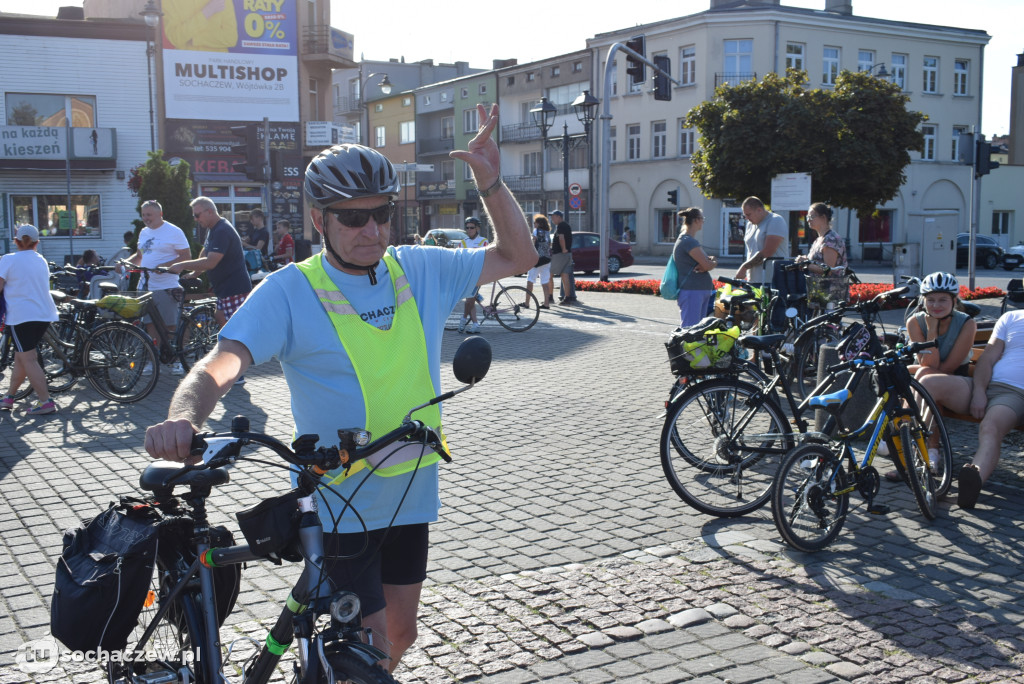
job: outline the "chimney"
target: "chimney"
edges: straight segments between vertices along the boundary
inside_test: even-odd
[[[853,15],[852,4],[852,0],[826,0],[825,7],[825,11],[845,15]]]
[[[83,7],[68,6],[58,7],[58,13],[56,18],[62,20],[84,20],[85,16]]]

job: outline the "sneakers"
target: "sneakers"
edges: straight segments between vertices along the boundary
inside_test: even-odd
[[[458,329],[458,333],[463,333],[466,331],[467,325],[469,322],[469,318],[463,318],[460,322]]]
[[[473,322],[467,327],[466,332],[470,334],[475,334],[479,333],[481,325],[479,322]]]
[[[13,395],[5,395],[0,402],[0,411],[12,411],[14,404],[15,400]]]
[[[27,415],[43,415],[55,413],[58,409],[52,399],[44,403],[37,403],[27,411]]]
[[[978,467],[972,464],[965,464],[960,471],[958,481],[958,488],[957,503],[960,508],[969,510],[974,508],[980,493],[982,486],[982,482]]]
[[[184,375],[184,369],[181,362],[173,362],[171,370],[172,375],[179,376]]]
[[[244,375],[238,378],[234,383],[234,385],[243,385],[247,382]]]
[[[142,375],[148,376],[153,374],[153,364],[150,362],[146,362],[144,367],[142,371]]]

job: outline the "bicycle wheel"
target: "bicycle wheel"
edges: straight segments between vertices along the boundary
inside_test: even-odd
[[[186,372],[216,346],[220,327],[217,323],[215,316],[215,307],[211,305],[204,305],[193,309],[183,317],[177,331],[175,343],[177,351],[177,357]]]
[[[112,400],[124,403],[136,402],[147,396],[155,387],[159,373],[159,366],[153,344],[149,336],[133,326],[123,322],[111,322],[103,325],[94,330],[86,340],[83,353],[86,377],[92,386],[102,395]],[[147,363],[151,364],[152,374],[145,375],[144,370]]]
[[[377,664],[368,663],[360,657],[348,652],[327,652],[326,657],[334,673],[334,683],[340,684],[347,682],[354,684],[397,684],[396,680],[387,671]],[[322,676],[321,681],[327,681]]]
[[[813,552],[823,549],[836,539],[844,524],[849,504],[849,493],[833,494],[846,488],[846,476],[840,459],[824,444],[805,444],[789,452],[778,471],[772,496],[772,516],[778,530],[787,544],[800,551]]]
[[[942,417],[939,407],[929,393],[924,389],[916,378],[911,378],[909,384],[914,393],[912,398],[918,407],[920,412],[930,417],[930,426],[926,425],[924,432],[926,443],[928,447],[928,459],[935,485],[934,491],[937,498],[941,498],[947,494],[951,486],[953,474],[953,451],[948,433]],[[936,446],[931,445],[932,440],[936,440]]]
[[[49,330],[40,341],[37,347],[37,357],[44,371],[48,391],[52,393],[59,393],[70,389],[76,382],[78,377],[73,371],[72,365],[68,359],[68,352]]]
[[[660,441],[661,461],[666,478],[679,497],[698,511],[720,517],[736,517],[755,511],[768,501],[780,456],[793,446],[786,415],[773,400],[761,397],[760,386],[737,379],[716,378],[695,384],[679,395],[670,403]]]
[[[836,343],[842,338],[839,328],[830,324],[814,326],[811,333],[798,342],[798,346],[794,351],[793,362],[791,366],[793,370],[792,377],[797,394],[801,400],[806,399],[816,387],[819,381],[818,368],[822,345]]]
[[[535,324],[539,317],[539,302],[533,294],[520,286],[500,287],[491,305],[496,319],[502,327],[514,332],[522,332],[527,330]]]
[[[917,438],[927,439],[919,426],[914,431],[906,421],[901,424],[899,431],[900,439],[900,445],[903,455],[908,485],[913,493],[919,509],[927,520],[933,520],[937,517],[936,506],[937,498],[935,492],[935,482]]]

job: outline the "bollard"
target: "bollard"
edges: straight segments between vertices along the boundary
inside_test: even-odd
[[[863,424],[868,418],[877,398],[872,388],[869,376],[865,376],[860,382],[853,395],[840,414],[842,422],[847,428],[856,428]],[[818,378],[824,378],[827,373],[827,368],[840,362],[837,345],[831,344],[825,344],[820,347],[818,369]],[[836,381],[826,390],[830,392],[838,391],[844,387],[852,372],[848,371],[837,375]],[[824,409],[817,409],[815,413],[814,430],[821,431],[829,415]]]

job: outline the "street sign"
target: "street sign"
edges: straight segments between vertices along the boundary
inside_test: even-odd
[[[581,206],[581,197],[578,195],[572,195],[569,200],[569,204],[570,208],[579,210]]]
[[[403,163],[393,164],[397,170],[408,172],[434,172],[434,164]]]
[[[582,188],[579,183],[571,183],[568,188],[570,195],[577,196],[581,195]]]

